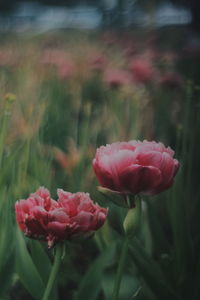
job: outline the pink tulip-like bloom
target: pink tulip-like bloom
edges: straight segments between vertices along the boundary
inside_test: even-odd
[[[127,142],[118,142],[97,148],[96,156],[93,161],[93,167],[99,182],[102,186],[111,190],[125,194],[134,194],[155,195],[169,188],[172,184],[179,167],[179,162],[175,159],[173,159],[174,152],[170,147],[166,147],[161,143],[145,141],[131,141]]]
[[[26,200],[20,200],[16,202],[15,207],[17,223],[26,236],[31,238],[44,240],[48,242],[48,246],[51,247],[59,241],[68,240],[81,236],[85,236],[94,232],[104,224],[107,216],[107,209],[103,208],[96,204],[94,204],[90,198],[88,193],[79,192],[75,193],[66,192],[61,189],[58,189],[58,201],[52,200],[48,190],[42,187],[40,187],[37,191],[29,196]]]

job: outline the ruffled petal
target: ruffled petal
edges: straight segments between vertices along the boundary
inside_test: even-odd
[[[83,211],[79,211],[81,212],[76,216],[71,219],[71,221],[72,221],[78,225],[80,229],[80,231],[85,231],[90,230],[91,225],[94,217],[92,213]]]
[[[63,209],[64,208],[58,208],[54,210],[50,212],[49,212],[48,216],[49,222],[56,221],[60,222],[61,223],[68,223],[70,219],[69,217]]]

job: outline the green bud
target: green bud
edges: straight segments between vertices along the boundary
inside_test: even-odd
[[[131,237],[130,238],[134,236],[138,230],[140,226],[141,220],[141,199],[137,199],[135,202],[135,207],[128,210],[128,212],[124,220],[123,226],[124,228],[125,234],[126,232],[127,237]]]
[[[16,95],[12,93],[8,93],[4,96],[5,100],[9,103],[11,103],[15,102],[16,98]]]

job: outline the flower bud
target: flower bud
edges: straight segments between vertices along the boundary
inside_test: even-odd
[[[125,234],[126,232],[127,237],[131,237],[130,238],[135,235],[138,230],[140,226],[141,216],[141,200],[139,199],[137,199],[135,205],[137,205],[133,208],[129,209],[127,214],[124,220],[123,226],[124,228]]]

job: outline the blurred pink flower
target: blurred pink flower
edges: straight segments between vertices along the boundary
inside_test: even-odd
[[[20,58],[19,53],[15,52],[17,51],[13,51],[10,49],[5,49],[3,50],[4,49],[0,50],[0,66],[14,66],[18,64],[20,59],[18,58]]]
[[[75,67],[72,62],[68,61],[69,62],[65,61],[67,62],[63,62],[63,64],[57,66],[57,74],[60,79],[70,78],[75,72]]]
[[[107,58],[102,54],[96,54],[94,55],[93,55],[89,62],[91,66],[92,70],[97,71],[103,71],[105,68],[107,64]]]
[[[175,159],[173,159],[174,151],[169,147],[166,148],[162,143],[151,142],[147,141],[131,141],[127,142],[117,142],[106,146],[102,146],[97,150],[96,155],[93,161],[93,167],[99,182],[102,186],[111,190],[125,194],[139,194],[152,195],[157,194],[169,188],[173,184],[173,180],[179,168],[179,162]]]
[[[50,248],[56,243],[60,241],[73,239],[73,238],[90,234],[94,232],[104,224],[107,216],[107,209],[101,207],[97,204],[94,204],[90,198],[88,193],[79,192],[74,194],[58,189],[58,201],[52,200],[48,190],[42,187],[32,194],[25,200],[20,200],[15,203],[16,219],[20,229],[25,233],[25,235],[31,238],[40,239],[47,241]]]
[[[132,61],[129,66],[129,70],[131,71],[133,78],[134,81],[141,83],[146,83],[154,79],[154,70],[152,64],[148,61],[147,61],[140,59],[136,59]]]
[[[62,65],[64,61],[68,60],[69,58],[69,57],[66,52],[60,49],[46,49],[43,53],[41,57],[41,63],[46,64],[58,65]]]
[[[45,50],[43,54],[41,59],[41,63],[54,66],[56,68],[56,72],[59,78],[62,79],[68,78],[72,76],[75,72],[75,66],[72,59],[70,55],[64,51],[60,49],[47,49],[49,50]]]
[[[131,78],[130,73],[124,70],[110,69],[106,71],[104,75],[104,80],[106,84],[112,88],[118,88],[120,87],[131,83]]]

